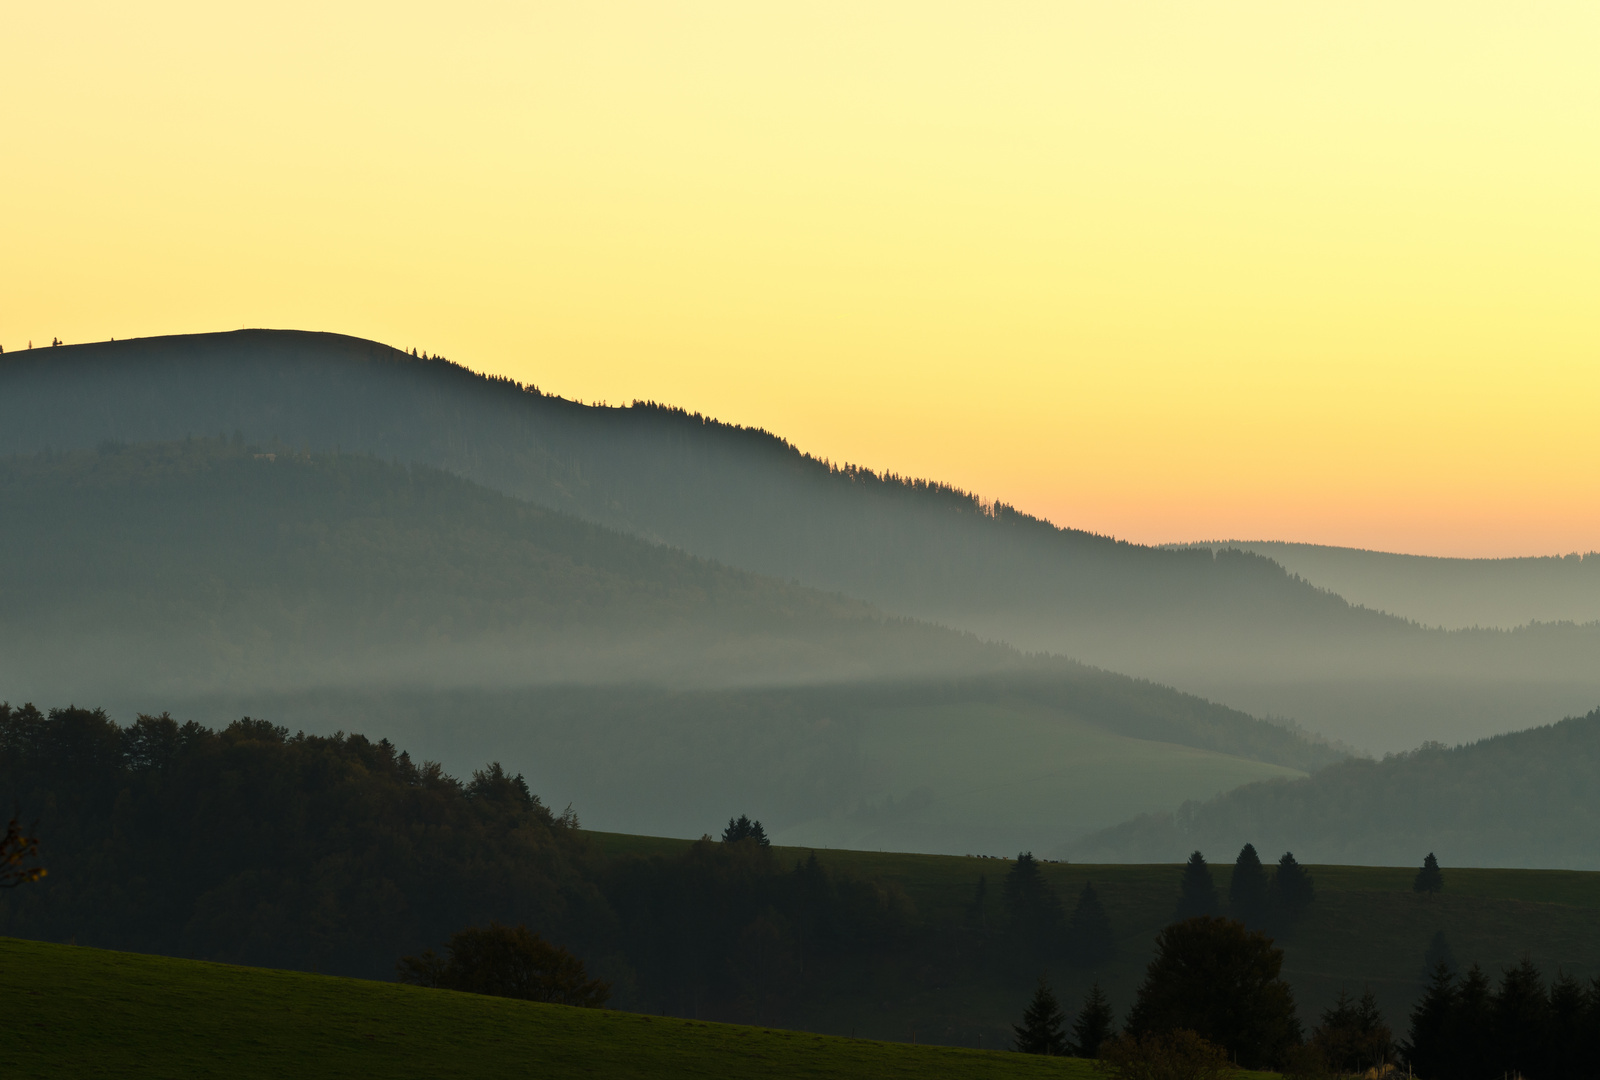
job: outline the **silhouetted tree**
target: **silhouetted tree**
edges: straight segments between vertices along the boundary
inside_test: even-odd
[[[1034,995],[1024,1014],[1021,1023],[1013,1026],[1016,1050],[1023,1053],[1065,1057],[1067,1047],[1063,1031],[1064,1017],[1045,976],[1040,975]]]
[[[1492,1029],[1497,1052],[1493,1063],[1502,1071],[1515,1075],[1540,1077],[1544,1072],[1549,1005],[1541,974],[1529,959],[1525,958],[1517,966],[1505,971],[1498,992],[1494,997]]]
[[[736,819],[731,818],[722,836],[722,843],[735,843],[746,840],[753,840],[758,847],[769,848],[770,843],[760,822],[752,820],[746,815],[742,815]]]
[[[36,836],[25,835],[18,818],[14,816],[8,823],[4,836],[0,838],[0,888],[12,888],[38,880],[47,874],[46,869],[37,864],[39,841]]]
[[[1060,901],[1054,891],[1044,879],[1038,863],[1029,852],[1022,852],[1010,869],[1003,884],[1002,895],[1008,933],[1013,943],[1013,959],[1025,964],[1037,964],[1040,954],[1052,954],[1059,948],[1063,919]]]
[[[1082,966],[1093,966],[1112,958],[1115,953],[1115,943],[1108,915],[1091,883],[1086,883],[1079,897],[1067,926],[1067,954],[1072,963]]]
[[[448,945],[449,959],[440,958],[430,950],[416,956],[403,957],[398,964],[397,981],[475,993],[583,1007],[599,1007],[609,998],[610,986],[602,980],[588,978],[582,962],[562,948],[549,943],[520,925],[514,928],[493,921],[485,928],[471,927],[453,934]]]
[[[1495,1057],[1494,1046],[1492,989],[1488,978],[1477,964],[1473,964],[1459,985],[1449,1036],[1451,1054],[1449,1068],[1455,1075],[1468,1073],[1488,1077]]]
[[[1282,1062],[1301,1036],[1291,987],[1280,977],[1283,955],[1262,933],[1250,931],[1238,921],[1209,917],[1198,917],[1165,927],[1157,936],[1156,951],[1127,1022],[1128,1033],[1135,1037],[1187,1029],[1227,1049],[1245,1068],[1266,1068]]]
[[[1221,903],[1209,868],[1201,852],[1197,849],[1190,856],[1184,868],[1179,891],[1179,895],[1173,921],[1177,921],[1201,915],[1216,915],[1221,913]]]
[[[1312,1037],[1312,1043],[1328,1066],[1339,1074],[1360,1073],[1373,1068],[1379,1068],[1390,1061],[1394,1049],[1392,1032],[1383,1019],[1373,994],[1369,988],[1358,1001],[1352,1000],[1346,991],[1341,990],[1334,1005],[1325,1011]]]
[[[1561,973],[1550,984],[1547,1023],[1547,1053],[1544,1066],[1548,1076],[1560,1080],[1583,1078],[1587,1067],[1593,1063],[1600,1037],[1600,997],[1592,1002],[1582,983],[1568,973]]]
[[[1292,853],[1286,851],[1279,860],[1272,882],[1272,904],[1280,922],[1286,925],[1298,919],[1311,904],[1315,896],[1314,884],[1311,875],[1294,857]]]
[[[1459,995],[1454,983],[1455,975],[1453,967],[1442,962],[1435,965],[1427,989],[1410,1014],[1410,1028],[1406,1042],[1401,1047],[1401,1054],[1413,1072],[1419,1077],[1444,1077],[1457,1060],[1452,1042]]]
[[[1413,891],[1420,893],[1433,894],[1442,891],[1443,885],[1442,873],[1436,858],[1434,854],[1430,852],[1425,858],[1423,865],[1415,876],[1413,884]]]
[[[1236,860],[1229,886],[1229,899],[1231,914],[1251,929],[1259,929],[1265,925],[1270,915],[1270,882],[1253,845],[1247,842],[1241,850]]]
[[[1097,981],[1092,986],[1073,1025],[1069,1052],[1075,1056],[1086,1058],[1098,1058],[1103,1044],[1113,1035],[1114,1017],[1109,1001]]]

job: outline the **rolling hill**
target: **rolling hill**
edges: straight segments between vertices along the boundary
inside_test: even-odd
[[[1458,740],[1528,726],[1587,709],[1600,694],[1600,627],[1543,625],[1515,630],[1439,631],[1363,608],[1294,577],[1267,557],[1239,550],[1161,550],[1058,527],[936,483],[880,475],[812,458],[774,436],[646,402],[623,408],[591,407],[358,339],[300,332],[244,331],[33,350],[0,358],[0,440],[14,453],[234,433],[269,450],[354,451],[442,468],[509,494],[737,568],[861,599],[890,614],[929,620],[999,641],[1165,682],[1255,713],[1286,716],[1335,738],[1376,750],[1405,749],[1427,739]]]
[[[540,1075],[590,1076],[600,1080],[803,1077],[1064,1077],[1085,1080],[1096,1075],[1090,1063],[950,1047],[908,1045],[529,1002],[374,982],[0,938],[0,1010],[22,1035],[0,1044],[0,1065],[10,1077],[304,1077],[479,1077],[532,1071]]]
[[[794,842],[970,851],[1039,846],[1262,778],[1298,775],[1342,758],[1340,749],[1194,697],[1057,658],[1030,656],[934,625],[885,616],[861,602],[738,571],[494,492],[445,472],[348,454],[273,455],[229,440],[201,439],[0,460],[0,685],[11,700],[106,702],[119,717],[166,710],[219,725],[244,714],[315,732],[380,728],[461,774],[494,758],[530,775],[552,798],[592,808],[606,828],[697,835],[732,812],[753,812]]]
[[[1536,622],[1592,623],[1600,619],[1600,557],[1595,553],[1558,556],[1468,559],[1410,555],[1360,549],[1275,541],[1228,541],[1174,546],[1246,551],[1269,557],[1291,573],[1354,603],[1428,625],[1454,629],[1481,627],[1510,629]]]
[[[1379,761],[1352,759],[1300,780],[1254,784],[1168,814],[1146,816],[1065,846],[1073,858],[1139,861],[1177,858],[1191,849],[1229,850],[1250,839],[1271,849],[1287,848],[1316,861],[1376,863],[1414,861],[1418,852],[1435,851],[1441,860],[1458,865],[1600,869],[1600,711],[1579,718],[1449,748],[1436,743]]]

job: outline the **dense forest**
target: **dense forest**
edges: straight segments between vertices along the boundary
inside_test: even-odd
[[[462,782],[384,742],[353,735],[307,736],[247,718],[218,731],[156,715],[121,729],[98,711],[0,707],[0,787],[41,818],[49,876],[0,900],[0,934],[375,978],[391,978],[401,956],[439,945],[457,929],[494,920],[527,924],[583,956],[615,985],[618,1005],[692,1015],[768,1020],[786,1007],[806,964],[846,951],[859,958],[895,946],[906,930],[907,901],[891,887],[836,876],[814,863],[785,864],[756,842],[694,844],[683,856],[594,861],[574,813],[552,814],[521,778],[491,764]]]
[[[107,438],[135,442],[239,431],[251,442],[294,450],[352,450],[444,468],[505,492],[740,568],[858,597],[894,614],[930,619],[999,640],[1170,683],[1258,714],[1275,713],[1372,750],[1401,749],[1431,738],[1473,736],[1513,729],[1588,707],[1600,689],[1600,628],[1545,624],[1520,631],[1437,631],[1359,607],[1296,578],[1268,558],[1237,550],[1160,550],[1057,527],[941,484],[879,474],[810,457],[774,436],[646,402],[616,409],[588,406],[364,341],[321,333],[245,332],[86,345],[0,358],[0,429],[11,452],[93,447]]]
[[[1306,779],[1254,783],[1205,802],[1186,804],[1175,813],[1150,815],[1097,834],[1067,848],[1073,858],[1093,860],[1165,861],[1194,848],[1225,849],[1253,838],[1273,846],[1291,847],[1305,859],[1331,863],[1405,864],[1420,850],[1436,850],[1442,860],[1460,865],[1600,869],[1600,711],[1582,717],[1452,748],[1434,744],[1380,760],[1352,759],[1324,769]]]
[[[276,454],[215,438],[0,459],[0,683],[19,700],[97,699],[122,717],[154,709],[212,723],[247,714],[315,732],[380,728],[462,773],[493,757],[513,763],[563,798],[606,809],[608,828],[693,834],[731,798],[751,798],[768,821],[797,841],[961,852],[1049,842],[1264,777],[1309,771],[1343,758],[1341,749],[1197,698],[1060,659],[1027,655],[939,627],[885,616],[859,602],[738,571],[488,490],[445,472],[349,454]],[[1016,778],[1019,760],[1030,782],[978,803],[951,797]]]

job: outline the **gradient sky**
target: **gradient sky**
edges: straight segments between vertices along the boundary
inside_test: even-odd
[[[1067,524],[1143,541],[1228,537],[1304,540],[1439,554],[1536,554],[1600,548],[1600,11],[1594,3],[763,3],[96,3],[0,4],[0,346],[263,326],[336,330],[423,349],[583,400],[661,399],[776,431],[817,455],[946,480]]]

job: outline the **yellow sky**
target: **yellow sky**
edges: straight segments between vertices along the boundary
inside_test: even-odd
[[[425,349],[583,400],[657,398],[776,431],[818,455],[947,480],[1065,523],[1144,541],[1221,537],[1283,538],[1457,555],[1600,549],[1600,6],[1592,3],[790,3],[54,3],[0,6],[0,346],[268,325],[335,330]]]

